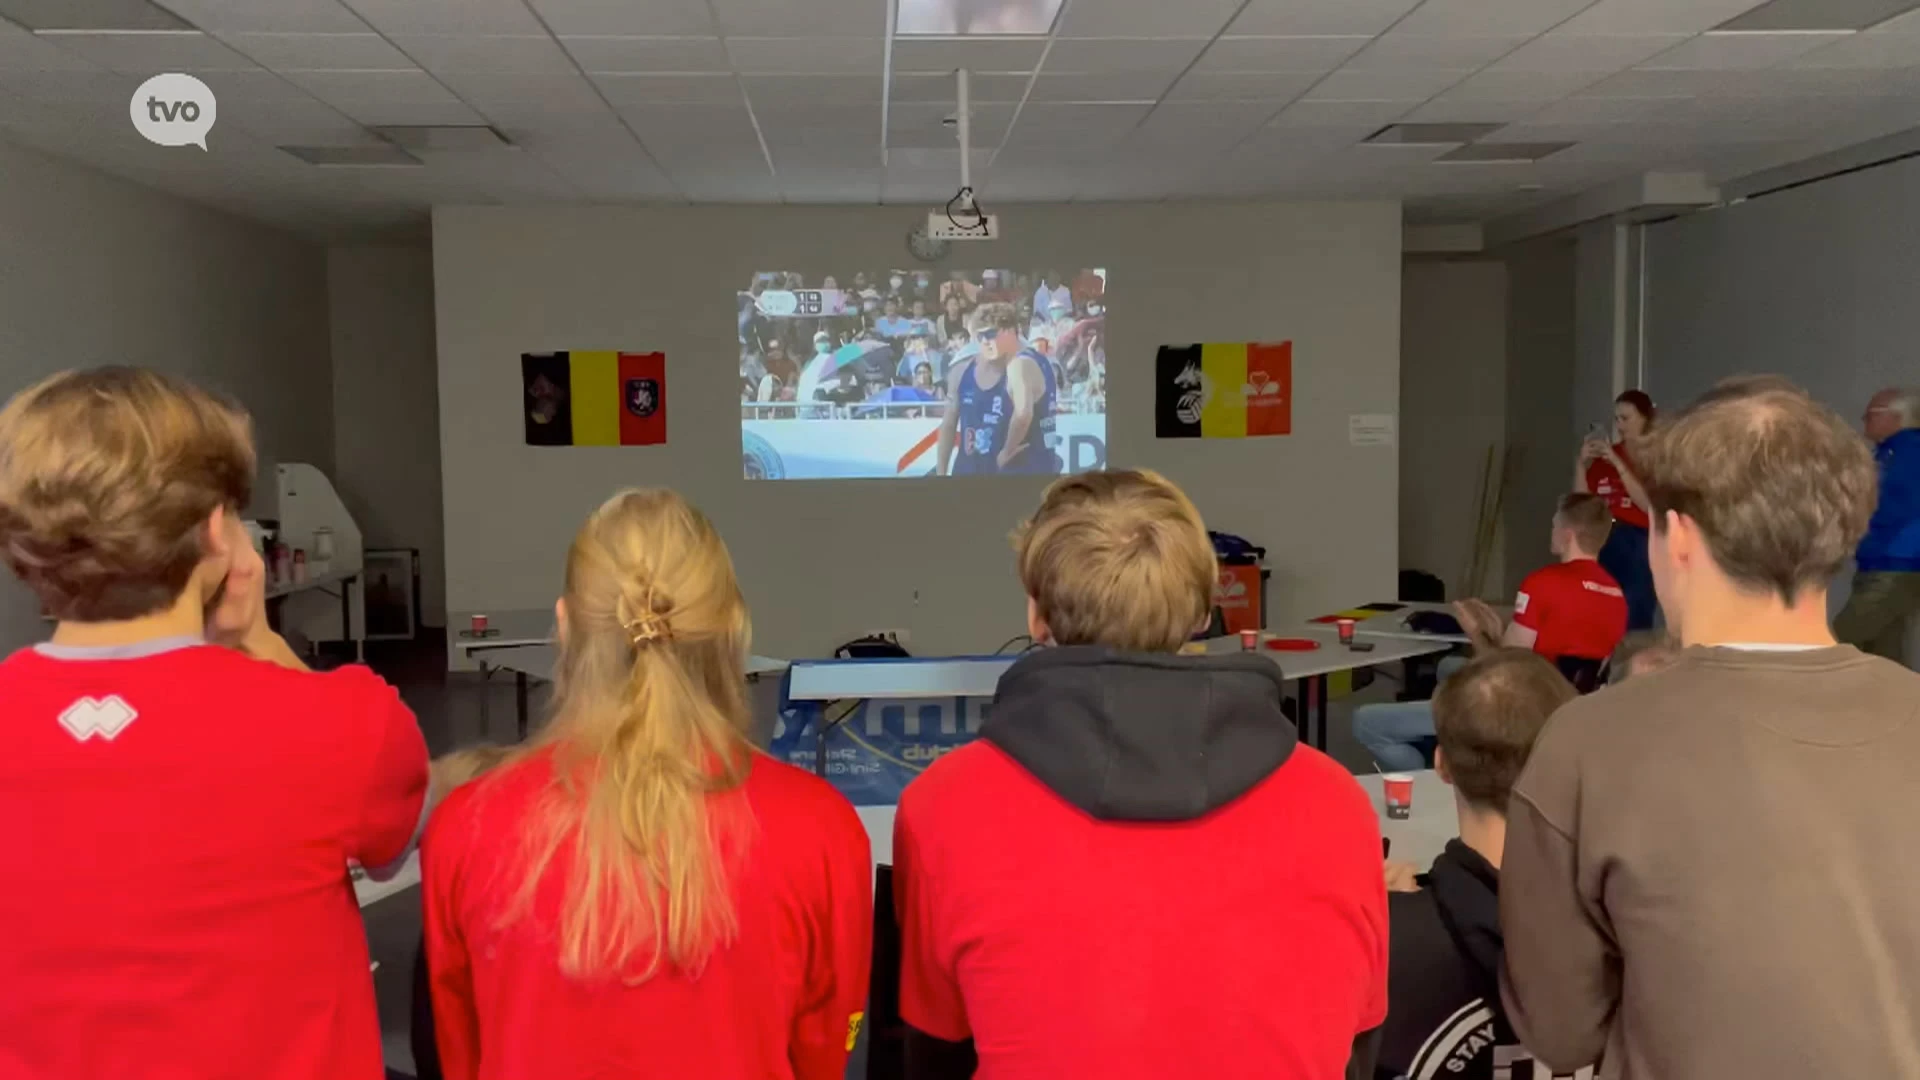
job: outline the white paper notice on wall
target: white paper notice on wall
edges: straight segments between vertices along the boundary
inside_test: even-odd
[[[1349,432],[1350,444],[1354,446],[1395,446],[1395,416],[1391,414],[1349,414]]]

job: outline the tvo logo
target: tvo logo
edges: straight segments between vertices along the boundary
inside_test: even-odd
[[[206,137],[217,119],[217,103],[211,90],[204,82],[190,75],[171,73],[153,76],[141,84],[130,101],[129,114],[134,127],[148,141],[161,146],[197,146],[206,152]]]

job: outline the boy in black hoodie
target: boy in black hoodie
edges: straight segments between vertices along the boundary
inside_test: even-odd
[[[1504,846],[1508,797],[1548,716],[1577,695],[1551,663],[1529,650],[1501,649],[1477,656],[1440,686],[1433,699],[1439,777],[1454,787],[1460,832],[1411,891],[1390,894],[1391,942],[1389,1005],[1377,1069],[1380,1078],[1487,1080],[1542,1080],[1551,1075],[1520,1047],[1502,1012],[1497,982],[1503,946],[1499,920],[1499,868]]]
[[[1031,636],[1042,645],[1003,674],[979,740],[943,756],[905,790],[895,819],[894,876],[902,941],[900,1015],[908,1026],[908,1075],[1008,1080],[1091,1076],[1106,1080],[1332,1080],[1372,1076],[1372,1033],[1386,1014],[1386,903],[1376,811],[1348,771],[1298,740],[1280,705],[1285,682],[1273,653],[1178,656],[1179,647],[1208,621],[1218,571],[1200,514],[1176,487],[1151,472],[1123,471],[1070,476],[1055,482],[1015,541]]]

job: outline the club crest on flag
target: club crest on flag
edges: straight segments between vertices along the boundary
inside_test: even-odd
[[[657,411],[659,403],[659,386],[657,381],[649,378],[634,378],[625,381],[625,396],[627,408],[636,416],[642,418],[650,417]]]
[[[1204,376],[1198,363],[1189,363],[1174,380],[1175,385],[1181,389],[1176,406],[1176,413],[1182,423],[1198,425],[1209,393]]]

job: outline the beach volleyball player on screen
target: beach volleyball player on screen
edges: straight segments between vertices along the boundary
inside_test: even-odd
[[[939,435],[937,473],[941,475],[1060,473],[1063,466],[1055,449],[1057,385],[1052,362],[1020,338],[1023,326],[1013,303],[989,303],[976,309],[972,329],[977,354],[956,364],[949,374],[949,402]]]
[[[1059,474],[1103,469],[1106,465],[1107,284],[1105,270],[950,270],[854,267],[827,273],[760,271],[736,295],[743,472],[747,479],[836,479]]]

